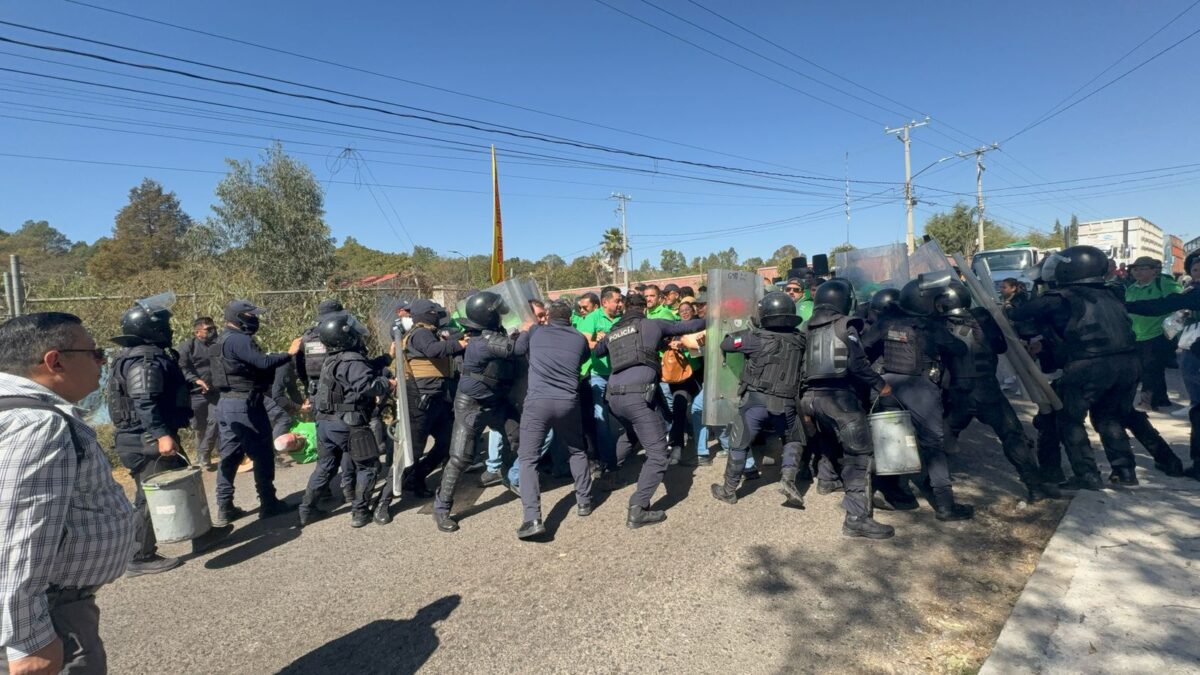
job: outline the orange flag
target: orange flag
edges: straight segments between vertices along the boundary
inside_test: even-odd
[[[498,284],[504,280],[503,242],[501,212],[496,155],[494,145],[491,150],[493,185],[494,218],[493,229],[493,247],[490,271],[491,280],[493,284]]]

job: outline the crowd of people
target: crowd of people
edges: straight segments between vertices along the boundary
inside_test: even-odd
[[[974,305],[966,286],[950,272],[928,274],[860,299],[849,281],[799,268],[761,298],[753,325],[722,335],[716,353],[707,344],[708,289],[646,284],[624,290],[612,285],[565,302],[528,299],[528,313],[490,290],[471,293],[460,316],[427,299],[396,303],[390,354],[369,355],[367,327],[335,300],[322,302],[311,328],[280,353],[265,353],[256,340],[262,309],[243,299],[227,304],[220,328],[209,316],[194,319],[193,334],[175,348],[169,301],[142,300],[124,314],[106,391],[118,456],[139,488],[132,505],[113,480],[105,454],[75,405],[98,386],[106,355],[73,314],[27,314],[0,325],[0,512],[5,583],[0,590],[0,636],[11,673],[72,663],[103,667],[94,590],[118,576],[166,572],[180,561],[158,554],[142,484],[155,473],[188,465],[179,432],[190,425],[195,430],[197,462],[216,473],[215,526],[224,527],[248,514],[234,503],[236,473],[249,458],[262,518],[296,509],[276,496],[275,469],[297,417],[316,421],[317,458],[296,515],[302,527],[326,516],[338,497],[350,504],[350,526],[389,525],[395,499],[433,499],[433,526],[447,534],[459,530],[453,511],[456,490],[478,460],[480,486],[508,488],[521,498],[519,539],[543,537],[539,469],[573,479],[578,517],[592,514],[595,492],[634,483],[625,522],[633,530],[667,519],[652,501],[670,466],[709,465],[724,457],[724,472],[710,490],[712,498],[734,506],[745,480],[761,480],[762,447],[776,439],[781,443],[779,490],[787,508],[804,509],[807,483],[821,495],[842,492],[843,536],[887,540],[895,528],[876,519],[876,512],[919,509],[922,494],[939,521],[968,520],[975,510],[954,495],[950,463],[958,437],[974,418],[993,428],[1030,501],[1062,498],[1066,491],[1137,485],[1129,429],[1167,475],[1199,478],[1198,406],[1191,406],[1193,464],[1188,470],[1134,402],[1140,381],[1147,409],[1169,406],[1162,370],[1177,344],[1162,332],[1164,313],[1200,309],[1200,293],[1182,293],[1150,260],[1134,263],[1130,285],[1115,281],[1109,260],[1096,248],[1076,245],[1046,258],[1033,293],[1014,278],[1001,283],[1005,319]],[[997,321],[1009,321],[1048,374],[1063,405],[1038,411],[1036,444],[1028,435],[996,378],[999,359],[1010,347]],[[870,411],[907,410],[916,432],[920,472],[877,476]],[[743,356],[734,422],[714,428],[704,424],[705,352]],[[1200,395],[1200,341],[1180,342],[1180,363],[1190,395]],[[1090,414],[1112,471],[1103,481],[1083,424]],[[635,479],[628,468],[640,448],[646,454]],[[1186,261],[1193,278],[1200,278],[1200,255]]]

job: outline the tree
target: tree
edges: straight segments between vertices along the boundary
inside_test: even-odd
[[[767,264],[761,257],[752,257],[742,261],[742,267],[748,271],[757,271],[758,268],[766,266]]]
[[[335,257],[338,276],[347,281],[357,280],[370,275],[378,275],[408,271],[411,259],[404,253],[388,253],[366,247],[352,237],[347,237],[335,251]]]
[[[140,184],[129,191],[129,203],[119,211],[116,217],[112,238],[100,244],[96,253],[88,262],[88,273],[99,279],[106,280],[127,278],[151,269],[168,269],[184,257],[184,242],[193,221],[183,210],[174,192],[165,192],[161,184],[147,177]]]
[[[83,242],[72,242],[68,237],[45,221],[26,220],[18,229],[9,234],[0,229],[0,261],[7,265],[9,255],[19,255],[22,261],[23,277],[34,283],[53,278],[74,277],[81,276],[95,248]]]
[[[613,284],[617,283],[619,270],[621,266],[621,259],[625,252],[624,238],[620,229],[615,227],[609,229],[604,232],[600,246],[603,260],[611,271]]]
[[[324,286],[335,269],[334,244],[324,219],[323,192],[312,172],[306,165],[286,155],[277,142],[267,151],[257,167],[250,161],[227,159],[231,172],[217,185],[216,192],[221,204],[213,205],[225,255],[256,270],[271,288],[299,288]]]
[[[845,243],[834,247],[829,252],[829,264],[832,268],[838,264],[836,262],[838,254],[853,250],[855,250],[855,246],[849,243]]]
[[[779,276],[785,276],[792,266],[791,262],[793,258],[803,255],[796,247],[790,244],[786,244],[775,251],[771,256],[769,260],[769,264],[774,264],[777,268],[777,272]]]
[[[663,249],[660,254],[660,268],[664,274],[671,275],[677,275],[687,272],[687,261],[682,253],[672,249]]]
[[[1068,229],[1069,245],[1074,246],[1078,244],[1079,226],[1079,222],[1076,215],[1072,214]]]
[[[961,253],[969,259],[977,250],[977,225],[973,214],[975,210],[960,202],[954,206],[951,212],[935,214],[926,221],[924,232],[938,240],[946,254]],[[1001,246],[1012,241],[1014,237],[1011,232],[999,225],[985,218],[984,223],[984,231],[985,243],[991,246]]]

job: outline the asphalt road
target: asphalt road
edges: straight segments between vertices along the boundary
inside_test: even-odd
[[[965,434],[953,462],[960,498],[977,504],[975,521],[938,524],[930,509],[877,515],[898,530],[895,539],[879,542],[841,537],[840,495],[809,494],[807,510],[785,509],[776,490],[777,466],[767,466],[762,479],[744,485],[737,506],[712,500],[708,484],[718,480],[723,467],[671,468],[657,505],[669,507],[666,523],[633,531],[623,525],[631,485],[611,494],[588,519],[576,517],[570,485],[543,477],[545,518],[554,538],[544,543],[520,542],[514,535],[522,517],[517,499],[499,487],[466,490],[455,507],[463,529],[453,535],[437,532],[425,502],[408,501],[391,526],[352,530],[346,509],[301,531],[291,514],[264,521],[245,518],[223,543],[166,574],[119,580],[99,592],[103,632],[113,673],[523,672],[926,672],[978,667],[991,646],[1064,508],[1063,502],[1027,505],[1015,496],[1020,485],[990,432],[976,424]],[[279,493],[296,503],[311,466],[280,470]],[[238,476],[237,504],[256,507],[250,473]],[[1186,437],[1176,431],[1167,437],[1185,457]],[[163,546],[163,553],[188,554],[188,545]]]

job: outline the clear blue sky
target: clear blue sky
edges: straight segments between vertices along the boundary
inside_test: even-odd
[[[772,64],[637,0],[603,1],[773,79],[749,72],[590,0],[522,2],[144,2],[88,0],[106,7],[630,132],[620,132],[243,46],[56,0],[5,2],[2,19],[487,122],[664,157],[838,180],[806,181],[694,167],[518,139],[251,91],[1,43],[0,66],[376,128],[369,132],[0,72],[0,153],[163,167],[135,168],[0,156],[0,228],[11,230],[27,219],[46,219],[75,240],[107,235],[129,189],[148,175],[176,192],[193,218],[208,217],[226,157],[254,158],[272,137],[309,164],[326,188],[327,221],[339,242],[349,235],[379,250],[404,251],[416,244],[479,254],[490,250],[490,177],[486,143],[499,148],[507,254],[533,259],[554,252],[569,259],[597,243],[603,230],[616,224],[610,192],[630,193],[629,223],[636,259],[657,262],[662,247],[676,248],[690,257],[733,246],[742,258],[767,255],[786,242],[815,254],[846,240],[842,176],[854,179],[850,241],[862,247],[904,238],[902,146],[882,129],[927,112],[934,122],[913,132],[913,171],[955,152],[1009,138],[1194,2],[935,2],[902,8],[873,2],[818,3],[699,0],[700,4],[857,84],[845,82],[761,41],[685,0],[653,0],[654,4],[775,60]],[[1197,235],[1197,165],[1163,172],[1025,188],[1021,186],[1197,163],[1200,45],[1198,35],[1091,98],[987,154],[988,214],[1016,229],[1048,229],[1055,221],[1141,215],[1186,238]],[[974,197],[974,162],[953,159],[918,177],[917,231],[930,213]],[[249,82],[258,80],[0,25],[1,36]],[[1200,27],[1197,6],[1091,85],[1094,89]],[[367,165],[334,161],[343,146],[359,150]],[[125,77],[21,58],[17,54],[120,73]],[[515,157],[520,150],[569,158],[570,163]],[[580,161],[617,164],[643,173],[582,167]],[[793,69],[879,105],[882,109],[796,74]],[[121,133],[109,129],[183,136],[190,140]],[[102,130],[36,122],[32,119],[106,127]],[[395,135],[395,131],[437,137],[434,142]],[[665,172],[745,185],[687,180]],[[746,228],[803,216],[800,221]],[[249,114],[269,122],[227,117]],[[847,110],[814,100],[797,88]]]

